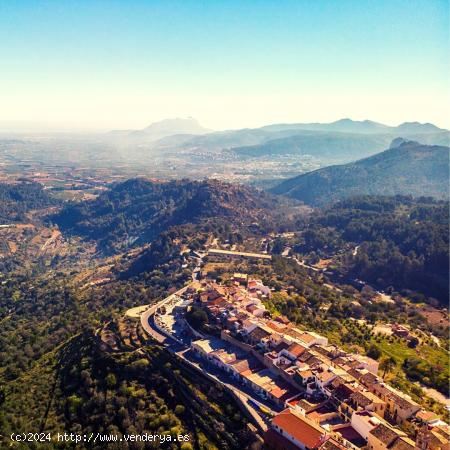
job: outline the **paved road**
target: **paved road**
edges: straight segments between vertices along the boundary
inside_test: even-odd
[[[189,284],[152,306],[142,313],[140,317],[141,325],[146,332],[151,335],[154,339],[160,343],[165,343],[169,338],[158,331],[154,323],[153,317],[157,309],[161,306],[168,302],[176,296],[180,296],[187,290],[190,285]]]
[[[225,374],[221,373],[215,374],[205,370],[200,364],[186,357],[185,353],[189,351],[189,347],[184,347],[179,343],[167,336],[160,333],[154,322],[154,315],[157,309],[169,301],[175,296],[181,296],[190,285],[187,285],[149,308],[141,314],[140,319],[142,328],[159,343],[165,346],[167,350],[174,354],[212,380],[223,385],[231,391],[239,400],[262,431],[267,430],[267,424],[256,409],[249,402],[250,399],[257,400],[235,386],[223,380]],[[258,398],[258,402],[262,403]]]
[[[209,365],[206,361],[202,360],[198,362],[193,359],[190,349],[184,349],[181,351],[173,352],[191,366],[195,368],[203,374],[214,381],[223,385],[233,393],[247,410],[262,431],[266,431],[268,427],[266,421],[261,416],[257,409],[250,404],[248,400],[252,400],[262,404],[269,410],[276,413],[260,399],[256,399],[254,395],[250,395],[235,385],[235,383],[228,374],[213,366]],[[173,351],[170,347],[168,351]],[[224,381],[226,380],[230,380],[232,382]],[[209,366],[206,370],[205,366]]]

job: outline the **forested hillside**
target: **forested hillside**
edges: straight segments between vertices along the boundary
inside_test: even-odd
[[[22,182],[15,184],[10,184],[0,183],[0,224],[6,224],[19,221],[24,221],[26,213],[32,210],[40,208],[44,208],[58,203],[55,199],[51,198],[43,189],[42,185],[32,182]]]
[[[357,195],[397,195],[434,196],[440,198],[448,198],[449,170],[449,147],[423,145],[410,140],[376,155],[349,164],[326,167],[285,181],[272,189],[273,193],[285,195],[315,206],[323,205]]]
[[[208,218],[221,217],[239,223],[263,222],[273,216],[275,207],[280,203],[264,193],[243,186],[214,181],[191,181],[187,180],[164,182],[154,182],[142,179],[133,179],[117,185],[94,200],[66,206],[60,213],[52,218],[60,227],[63,232],[82,236],[87,239],[97,241],[101,249],[107,251],[126,247],[130,244],[148,242],[170,227],[187,223],[195,223]]]
[[[326,257],[344,249],[348,249],[340,259],[339,270],[351,277],[368,281],[384,289],[391,286],[396,289],[415,290],[427,296],[434,297],[446,304],[449,296],[449,239],[448,235],[449,217],[449,202],[439,202],[428,198],[416,199],[408,197],[360,197],[345,200],[319,211],[313,215],[300,241],[295,247],[297,251]]]

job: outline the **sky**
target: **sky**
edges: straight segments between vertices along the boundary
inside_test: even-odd
[[[369,119],[393,125],[406,121],[431,122],[450,129],[449,60],[449,2],[434,0],[327,1],[323,0],[245,0],[199,1],[146,0],[26,1],[0,1],[0,130],[81,130],[138,129],[160,119],[193,116],[205,127],[217,130],[260,126],[271,123],[327,122],[347,117],[357,120]]]

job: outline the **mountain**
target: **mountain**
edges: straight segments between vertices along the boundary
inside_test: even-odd
[[[449,168],[449,147],[424,145],[413,141],[408,141],[375,155],[349,164],[332,166],[321,169],[286,180],[272,189],[272,193],[286,195],[312,205],[321,205],[356,195],[393,195],[434,196],[440,198],[448,198]]]
[[[110,132],[107,136],[107,144],[122,150],[118,152],[124,161],[146,161],[150,155],[185,152],[190,153],[211,153],[232,152],[237,159],[257,158],[271,156],[279,156],[296,154],[301,155],[307,154],[322,160],[323,165],[349,162],[378,153],[388,147],[393,138],[400,136],[409,140],[413,140],[432,145],[448,145],[449,133],[431,124],[423,124],[416,122],[405,123],[394,127],[368,120],[356,121],[347,118],[328,123],[310,123],[276,124],[255,128],[219,131],[214,132],[203,128],[194,118],[172,119],[155,123],[142,130]]]
[[[114,130],[108,133],[108,137],[135,140],[144,140],[147,142],[151,142],[171,136],[178,135],[201,135],[212,131],[201,126],[197,120],[191,117],[186,118],[181,118],[167,119],[153,123],[141,130]]]
[[[362,121],[354,121],[350,119],[342,119],[331,123],[281,124],[275,124],[253,129],[232,130],[210,133],[200,136],[187,136],[183,138],[179,138],[174,146],[178,145],[185,149],[213,151],[230,150],[238,157],[261,157],[292,154],[308,154],[321,159],[325,159],[327,163],[346,162],[373,155],[387,148],[392,139],[398,136],[431,145],[448,145],[449,139],[449,134],[447,130],[441,129],[431,124],[421,124],[417,122],[406,123],[393,127],[368,120]]]
[[[308,123],[286,124],[278,124],[270,125],[260,128],[269,131],[294,130],[327,131],[350,133],[360,133],[364,134],[379,133],[389,133],[397,134],[402,132],[413,133],[431,133],[447,131],[429,123],[424,124],[417,122],[405,122],[396,127],[383,124],[369,120],[357,121],[348,118],[344,118],[330,123]]]
[[[400,133],[432,133],[446,131],[439,128],[433,124],[429,123],[409,122],[405,122],[397,127],[396,131]]]
[[[237,147],[231,150],[236,154],[243,157],[257,157],[283,155],[311,155],[317,158],[333,162],[346,162],[364,157],[381,151],[387,147],[393,137],[387,135],[346,133],[341,132],[311,131],[298,132],[294,135],[270,140],[264,143],[257,145]]]
[[[235,223],[260,221],[272,213],[279,202],[265,193],[240,185],[234,185],[214,180],[198,181],[185,180],[164,182],[155,182],[139,178],[129,180],[114,186],[111,190],[104,193],[94,200],[68,205],[59,213],[52,217],[64,233],[81,236],[88,240],[96,241],[100,249],[109,252],[126,247],[134,243],[143,243],[152,241],[157,235],[171,227],[189,223],[195,223],[212,218],[221,218]]]
[[[285,124],[279,124],[269,125],[261,128],[272,131],[291,130],[329,131],[351,133],[376,133],[389,131],[392,127],[383,124],[368,120],[360,121],[356,121],[346,118],[329,123],[307,123]]]

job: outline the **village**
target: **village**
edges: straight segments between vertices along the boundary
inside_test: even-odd
[[[365,449],[420,450],[449,448],[450,427],[434,413],[424,409],[407,395],[387,384],[379,374],[379,362],[364,355],[347,352],[329,343],[327,338],[311,331],[301,329],[282,316],[272,316],[264,304],[273,292],[259,280],[243,273],[235,273],[225,285],[209,279],[196,280],[168,303],[156,310],[154,323],[159,330],[184,346],[205,369],[213,368],[221,379],[232,380],[243,392],[252,393],[249,401],[268,425],[264,435],[264,442],[267,448],[277,450],[304,449]]]

